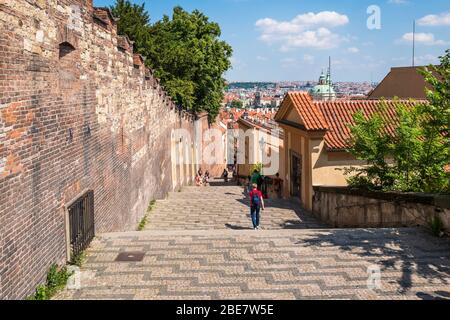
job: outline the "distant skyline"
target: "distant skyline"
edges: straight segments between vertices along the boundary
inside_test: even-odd
[[[179,5],[189,11],[197,9],[203,12],[213,21],[219,23],[222,29],[222,39],[228,42],[233,48],[234,52],[232,60],[233,68],[226,75],[227,81],[286,81],[317,80],[322,70],[326,71],[328,64],[328,56],[332,56],[332,77],[335,82],[350,81],[355,82],[372,81],[379,82],[394,66],[410,66],[412,62],[412,23],[416,19],[416,65],[421,65],[438,62],[438,56],[442,55],[450,46],[450,6],[447,0],[357,0],[342,0],[338,1],[324,0],[184,0],[166,0],[162,1],[140,0],[133,0],[134,3],[143,3],[150,14],[151,22],[159,20],[164,14],[171,15],[174,6]],[[375,4],[380,10],[380,29],[368,29],[367,21],[374,11],[367,8]],[[95,6],[111,6],[115,0],[94,0]],[[369,20],[375,25],[378,21]]]

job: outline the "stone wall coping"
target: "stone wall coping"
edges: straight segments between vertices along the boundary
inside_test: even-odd
[[[373,191],[362,189],[338,186],[313,186],[313,190],[319,192],[330,193],[345,194],[349,195],[360,196],[377,199],[396,202],[408,202],[432,205],[450,210],[450,194],[433,194],[429,193],[407,192],[391,192]]]
[[[93,7],[94,12],[94,16],[100,18],[102,21],[104,17],[96,15],[101,12],[105,12],[108,16],[108,17],[111,22],[111,23],[116,24],[120,19],[116,17],[112,14],[111,9],[107,7]],[[105,20],[104,22],[106,22]]]
[[[127,35],[117,35],[117,46],[129,52],[132,52],[133,50],[133,46],[134,42],[129,39]]]

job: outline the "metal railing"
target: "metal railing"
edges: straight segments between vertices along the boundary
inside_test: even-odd
[[[69,214],[70,240],[72,255],[77,255],[87,248],[95,234],[94,223],[94,195],[93,191],[89,191],[75,201],[68,209]]]

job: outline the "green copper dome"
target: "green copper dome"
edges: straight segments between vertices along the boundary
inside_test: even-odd
[[[319,79],[319,83],[310,90],[309,92],[314,99],[319,100],[334,100],[336,97],[336,93],[332,85],[330,73],[326,75],[322,72],[322,73]]]
[[[310,92],[312,94],[335,94],[335,92],[334,88],[330,85],[317,85],[311,89]]]

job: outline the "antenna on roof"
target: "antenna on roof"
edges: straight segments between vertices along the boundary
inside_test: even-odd
[[[415,20],[413,20],[413,48],[412,63],[413,68],[415,65]]]
[[[330,77],[331,80],[331,56],[329,56],[329,65],[328,70]]]
[[[331,56],[329,56],[329,60],[328,75],[328,92],[329,90],[328,100],[331,100]]]

